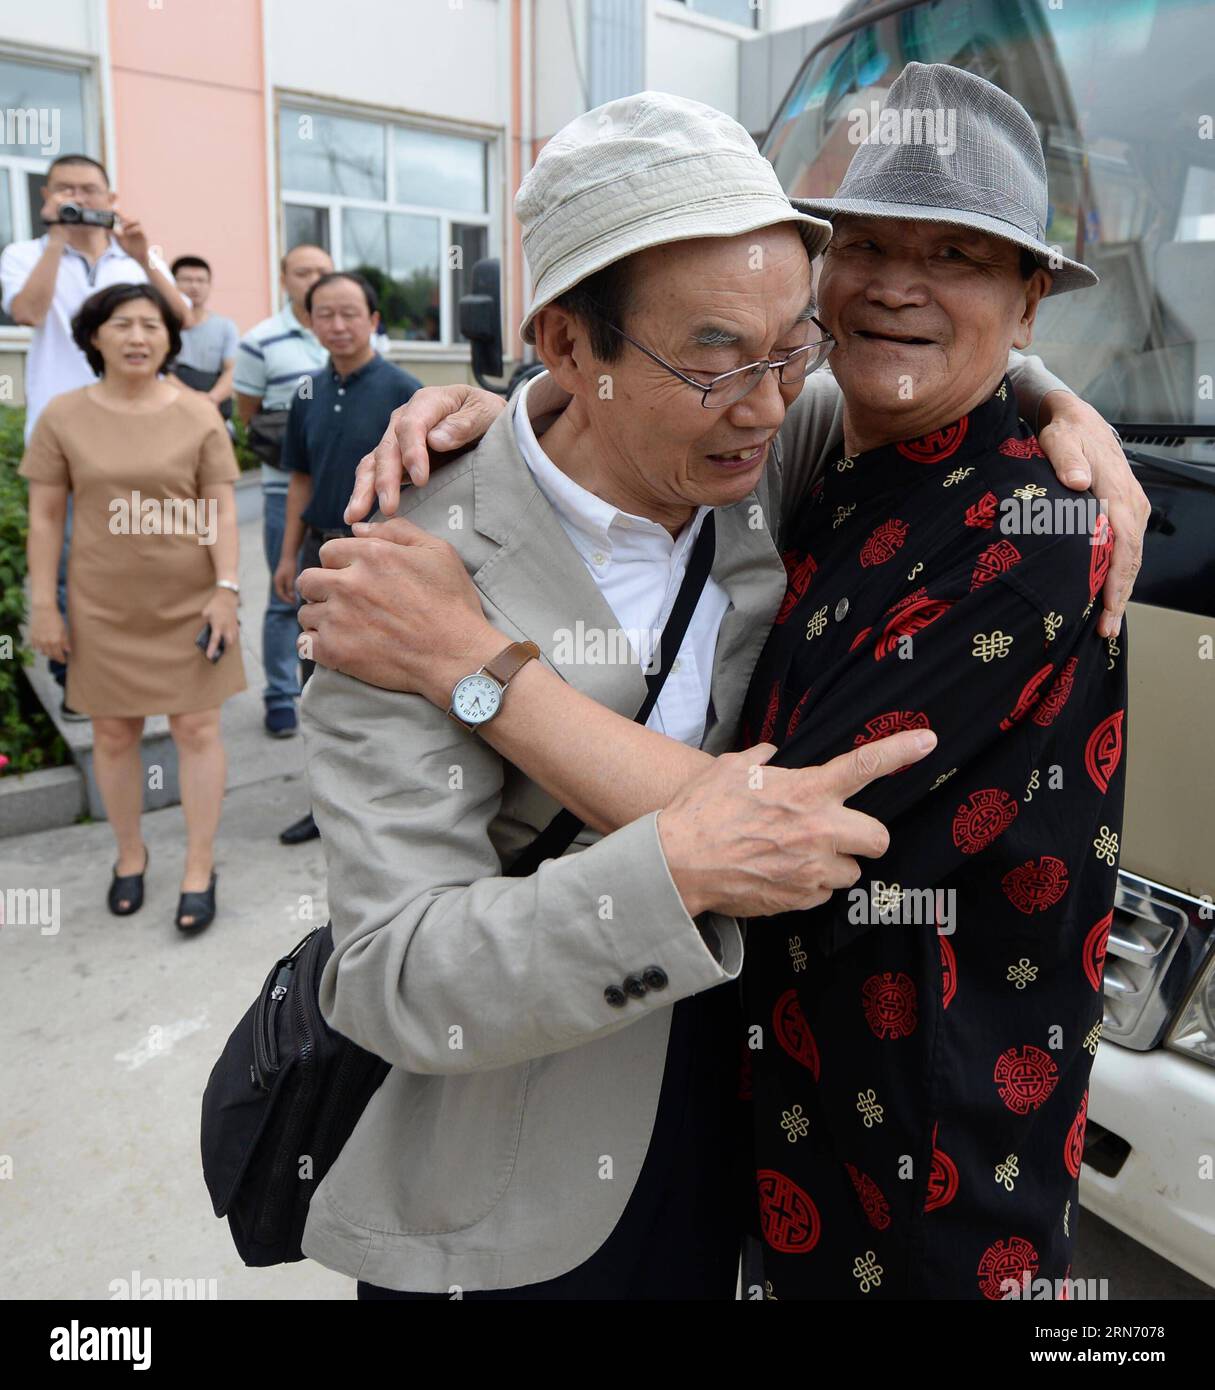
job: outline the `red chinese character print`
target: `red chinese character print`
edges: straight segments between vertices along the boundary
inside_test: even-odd
[[[905,543],[908,527],[906,523],[896,518],[892,518],[878,525],[861,548],[859,557],[862,568],[870,568],[882,564],[891,559]]]
[[[1097,922],[1088,932],[1083,947],[1083,966],[1086,977],[1094,991],[1101,991],[1108,938],[1112,926],[1113,908]]]
[[[1010,871],[1002,878],[1002,888],[1007,898],[1017,910],[1030,916],[1036,911],[1046,911],[1061,900],[1068,888],[1067,865],[1055,856],[1043,855],[1036,861],[1031,859]]]
[[[1078,658],[1072,656],[1064,665],[1047,695],[1035,709],[1032,717],[1035,724],[1047,728],[1062,711],[1072,691]]]
[[[993,492],[987,491],[979,501],[966,509],[964,516],[964,525],[976,529],[992,529],[998,508],[998,499]]]
[[[1019,1115],[1024,1115],[1041,1106],[1053,1091],[1058,1079],[1057,1065],[1050,1055],[1035,1046],[1026,1044],[1022,1049],[1010,1048],[999,1055],[993,1075],[1000,1098],[1009,1110]]]
[[[813,1035],[806,1021],[798,999],[796,989],[791,988],[781,995],[774,1006],[772,1020],[774,1034],[779,1044],[788,1055],[811,1072],[815,1080],[819,1079],[820,1063],[819,1052]]]
[[[991,581],[1012,568],[1021,560],[1021,555],[1015,545],[1006,540],[999,540],[988,546],[977,558],[972,575],[971,591]]]
[[[1109,783],[1120,762],[1123,749],[1123,725],[1125,710],[1121,709],[1104,718],[1093,730],[1086,741],[1084,759],[1086,771],[1100,791],[1104,794],[1108,789]]]
[[[1086,1090],[1081,1100],[1079,1108],[1067,1136],[1064,1148],[1064,1162],[1067,1170],[1073,1178],[1078,1178],[1083,1158],[1087,1111],[1088,1090]]]
[[[981,1259],[977,1272],[980,1289],[986,1299],[1000,1302],[1010,1296],[1012,1286],[1021,1291],[1036,1275],[1039,1265],[1038,1253],[1030,1241],[1013,1235],[1006,1240],[998,1240],[988,1247]]]
[[[1000,729],[1006,732],[1018,724],[1038,701],[1040,689],[1054,669],[1053,663],[1047,663],[1026,682],[1012,711],[1000,721]]]
[[[959,449],[967,434],[969,425],[969,416],[963,416],[959,421],[915,439],[895,444],[899,453],[912,461],[924,464],[936,463],[952,456]]]
[[[819,1214],[811,1197],[787,1176],[772,1169],[760,1169],[757,1174],[761,1227],[765,1242],[773,1249],[782,1253],[801,1254],[813,1251],[822,1230]]]
[[[866,1218],[874,1229],[881,1231],[887,1229],[891,1223],[889,1203],[876,1183],[867,1175],[861,1172],[852,1163],[847,1162],[845,1166],[856,1191]]]
[[[1038,458],[1046,458],[1045,454],[1040,447],[1036,436],[1032,435],[1026,439],[1011,437],[1003,441],[998,447],[998,452],[1003,456],[1021,459]]]
[[[776,625],[784,623],[788,618],[805,592],[818,567],[814,557],[808,553],[790,550],[782,556],[787,576],[787,586],[786,593],[775,620]]]
[[[862,1006],[868,1026],[878,1038],[894,1040],[909,1036],[915,1030],[917,1023],[917,1003],[915,986],[910,977],[903,973],[882,972],[869,977],[862,987]]]
[[[977,854],[988,846],[1014,822],[1018,812],[1018,804],[1010,794],[999,788],[986,788],[971,793],[966,802],[960,805],[956,811],[952,827],[953,842],[965,854]]]

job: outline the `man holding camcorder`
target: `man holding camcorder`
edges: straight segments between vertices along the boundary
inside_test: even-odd
[[[48,171],[41,216],[48,229],[41,237],[8,245],[0,256],[0,279],[4,309],[17,323],[34,328],[26,373],[26,436],[27,442],[41,410],[52,396],[92,383],[96,376],[72,338],[70,322],[85,300],[98,290],[116,284],[153,282],[180,314],[185,328],[196,321],[191,301],[178,291],[167,265],[151,248],[140,222],[120,216],[104,166],[85,155],[66,155],[54,161]]]

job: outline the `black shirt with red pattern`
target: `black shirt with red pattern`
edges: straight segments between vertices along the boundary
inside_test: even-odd
[[[1094,499],[1058,484],[1005,379],[989,401],[933,434],[836,461],[814,493],[785,557],[790,587],[753,678],[745,739],[776,742],[775,765],[808,767],[901,728],[932,727],[940,743],[923,762],[874,783],[849,803],[886,823],[892,843],[883,859],[862,861],[863,879],[816,910],[754,922],[748,933],[744,996],[754,1108],[758,1209],[768,1295],[778,1298],[1041,1297],[1044,1280],[1067,1280],[1079,1214],[1077,1194],[1090,1071],[1102,1020],[1102,969],[1114,898],[1123,804],[1127,636],[1105,640],[1096,631],[1113,536]]]

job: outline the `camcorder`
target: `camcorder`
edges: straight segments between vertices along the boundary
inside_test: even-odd
[[[115,213],[110,210],[97,210],[83,207],[75,202],[64,202],[59,209],[59,217],[53,220],[58,224],[99,226],[112,229],[115,224]]]

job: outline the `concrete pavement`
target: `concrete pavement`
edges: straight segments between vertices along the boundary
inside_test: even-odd
[[[208,1075],[228,1033],[248,1007],[274,961],[326,915],[324,858],[318,841],[290,849],[278,844],[277,833],[307,808],[302,739],[272,740],[262,730],[260,635],[267,579],[261,551],[259,493],[241,488],[242,653],[249,687],[223,707],[223,728],[229,763],[227,794],[217,844],[218,918],[197,940],[183,937],[173,925],[184,850],[184,821],[179,805],[144,815],[150,858],[145,906],[131,918],[115,918],[104,905],[114,854],[110,830],[104,821],[0,840],[0,887],[59,889],[59,931],[10,924],[0,936],[0,1298],[109,1298],[111,1280],[139,1278],[217,1279],[219,1298],[351,1298],[354,1283],[311,1262],[265,1270],[244,1268],[226,1228],[211,1212],[199,1162],[199,1103]]]

